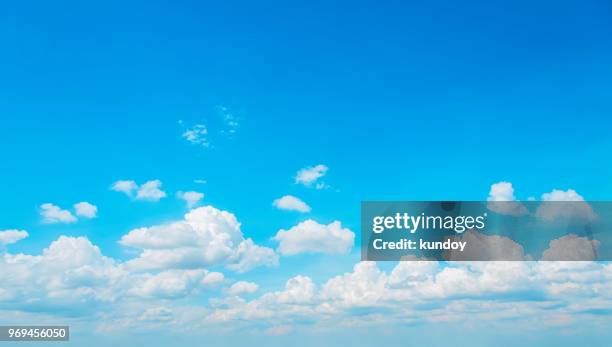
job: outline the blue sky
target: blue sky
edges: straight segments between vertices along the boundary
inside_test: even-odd
[[[39,254],[62,235],[85,238],[120,265],[138,256],[138,251],[117,242],[134,229],[180,221],[188,209],[176,192],[195,191],[205,194],[199,204],[235,214],[244,237],[279,254],[276,234],[310,218],[323,226],[336,221],[356,235],[355,246],[347,252],[305,252],[289,256],[280,254],[278,267],[258,267],[238,275],[218,263],[205,269],[224,273],[226,281],[216,290],[188,294],[179,302],[206,305],[238,280],[258,283],[260,294],[281,290],[288,279],[298,275],[309,276],[318,286],[335,276],[350,272],[358,260],[359,208],[361,200],[486,200],[492,183],[511,181],[516,199],[523,200],[557,189],[567,192],[571,188],[588,200],[609,200],[612,194],[610,155],[612,151],[610,93],[612,49],[611,5],[605,1],[479,2],[457,4],[444,1],[415,3],[387,2],[225,2],[221,3],[165,2],[22,2],[6,4],[0,14],[0,79],[1,209],[0,230],[26,230],[30,236],[6,247],[10,254]],[[40,213],[43,203],[51,203],[76,215],[72,205],[85,200],[97,207],[96,217],[69,223],[45,223]],[[131,180],[139,185],[157,179],[167,196],[156,201],[143,201],[110,189],[118,180]],[[296,196],[312,208],[308,213],[280,210],[272,202],[286,195]],[[295,181],[299,170],[325,164],[327,171],[310,186]],[[205,125],[207,146],[188,141],[184,133]],[[309,335],[298,323],[290,323],[292,332]],[[162,305],[157,301],[140,303],[142,309]],[[582,337],[594,332],[577,327]],[[379,264],[389,272],[395,264]],[[315,189],[314,184],[323,182],[325,189]],[[16,312],[28,308],[8,306]],[[261,329],[279,326],[278,321]],[[84,318],[100,317],[88,312]]]

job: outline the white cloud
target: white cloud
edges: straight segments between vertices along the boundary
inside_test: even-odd
[[[554,260],[573,261],[589,261],[596,260],[597,256],[597,249],[601,242],[597,240],[590,240],[585,237],[580,237],[574,234],[569,234],[554,240],[551,240],[549,244],[549,248],[544,251],[541,259],[550,261]]]
[[[136,199],[140,200],[144,200],[157,201],[166,196],[166,193],[160,189],[162,184],[160,180],[152,180],[146,182],[139,187],[136,195]]]
[[[97,215],[97,207],[94,205],[87,202],[78,202],[80,203],[74,204],[74,208],[76,212],[76,215],[81,217],[88,218],[95,218]]]
[[[328,167],[322,164],[320,164],[315,166],[303,168],[298,171],[295,178],[295,184],[302,184],[306,186],[310,186],[327,173]],[[324,184],[322,185],[319,184],[314,187],[321,187],[317,189],[322,189],[326,187]]]
[[[340,221],[335,221],[327,225],[320,224],[313,220],[309,219],[287,230],[280,230],[273,239],[279,242],[278,251],[283,255],[293,255],[303,253],[348,253],[351,249],[353,245],[355,236],[353,232],[346,228],[342,228]]]
[[[231,270],[241,273],[247,272],[255,268],[260,266],[273,267],[278,266],[278,255],[270,248],[257,245],[249,238],[241,242],[229,258],[229,264],[226,266]]]
[[[206,180],[202,179],[194,179],[194,181],[193,182],[197,184],[206,184],[207,182]]]
[[[135,181],[129,180],[118,180],[111,186],[111,190],[124,193],[129,197],[133,197],[137,200],[159,201],[162,198],[166,197],[166,193],[161,189],[162,184],[160,180],[150,180],[139,186]]]
[[[42,255],[35,256],[22,254],[6,254],[0,258],[0,276],[5,294],[4,299],[0,298],[0,306],[7,307],[24,305],[30,309],[48,310],[57,307],[64,307],[74,310],[87,310],[95,307],[93,303],[110,302],[122,294],[120,289],[124,273],[113,260],[102,255],[99,248],[95,246],[84,237],[71,237],[61,236],[48,247],[43,250]]]
[[[111,190],[118,191],[116,192],[121,192],[129,196],[132,196],[133,192],[138,188],[138,186],[135,181],[129,180],[120,180],[116,182],[111,186]]]
[[[584,198],[571,188],[566,191],[555,189],[550,192],[542,194],[541,198],[543,202],[538,207],[536,214],[539,218],[548,221],[553,221],[560,218],[579,218],[592,221],[596,219],[597,217],[589,204],[585,202]]]
[[[516,200],[514,193],[514,189],[511,183],[503,181],[491,185],[488,198],[487,196],[487,208],[492,211],[502,214],[518,216],[528,213],[526,207]]]
[[[183,200],[187,203],[187,207],[190,208],[194,207],[196,205],[204,198],[204,194],[199,192],[194,191],[190,191],[184,192],[180,191],[178,192],[177,193],[177,198]]]
[[[188,142],[207,148],[211,145],[208,139],[208,132],[207,127],[203,124],[197,124],[185,131],[182,135]]]
[[[300,199],[294,196],[290,195],[286,195],[282,197],[273,201],[273,206],[279,209],[291,211],[296,211],[304,213],[310,212],[311,210],[310,206],[308,205]]]
[[[142,249],[140,256],[127,262],[126,266],[132,269],[144,270],[155,269],[186,269],[220,264],[224,264],[229,268],[238,272],[247,271],[257,266],[272,266],[278,264],[278,258],[272,249],[255,245],[251,239],[244,239],[239,223],[235,216],[229,212],[219,210],[210,205],[193,209],[187,213],[183,220],[157,226],[134,229],[120,239],[122,245]]]
[[[3,246],[15,243],[22,239],[23,239],[29,236],[28,232],[24,230],[9,229],[11,230],[6,230],[0,231],[0,250],[1,250]]]
[[[554,188],[551,192],[542,194],[541,198],[543,202],[544,201],[584,201],[584,198],[580,195],[573,189],[569,189],[566,191],[555,189]]]
[[[90,320],[95,327],[103,329],[110,324],[119,329],[155,329],[158,323],[196,330],[221,328],[225,331],[258,331],[264,334],[273,334],[276,327],[285,326],[304,331],[323,331],[340,325],[346,327],[389,327],[395,324],[424,324],[449,321],[498,323],[524,321],[529,322],[556,321],[554,317],[588,318],[588,324],[606,324],[609,317],[591,314],[587,312],[606,312],[612,309],[612,264],[596,262],[465,262],[444,263],[421,261],[405,261],[386,271],[381,270],[375,262],[359,262],[347,273],[332,277],[317,286],[311,278],[301,275],[290,278],[281,290],[265,292],[251,300],[235,297],[212,297],[207,305],[195,296],[224,281],[223,275],[200,268],[190,269],[168,269],[152,273],[129,272],[125,265],[105,256],[86,239],[62,236],[43,251],[41,255],[7,254],[0,255],[0,310],[21,314],[48,313],[50,317],[68,312],[80,322]],[[224,294],[237,295],[256,292],[257,284],[240,281],[230,287]]]
[[[251,294],[255,292],[259,289],[259,287],[256,283],[244,281],[240,281],[235,283],[229,288],[228,287],[227,294],[230,295],[235,296],[239,296],[245,294]]]
[[[70,211],[61,209],[60,207],[55,205],[51,203],[45,203],[40,206],[40,214],[43,219],[43,223],[53,224],[56,223],[72,223],[77,221],[77,219]]]

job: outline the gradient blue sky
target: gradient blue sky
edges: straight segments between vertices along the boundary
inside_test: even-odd
[[[134,256],[116,242],[134,228],[181,219],[187,208],[174,194],[178,191],[198,190],[206,194],[202,204],[233,212],[242,224],[242,231],[262,246],[277,247],[270,237],[310,217],[323,224],[337,220],[358,234],[360,200],[485,200],[493,182],[512,181],[519,200],[556,189],[574,189],[590,201],[612,199],[611,129],[612,37],[612,5],[606,1],[485,1],[467,2],[431,1],[418,3],[337,1],[272,2],[108,1],[97,3],[77,1],[21,1],[4,4],[0,14],[0,146],[0,186],[2,191],[0,229],[25,229],[31,236],[9,247],[12,253],[38,254],[61,235],[85,236],[108,256],[122,262]],[[273,277],[266,268],[243,275],[266,289],[281,288],[288,278],[302,273],[320,281],[350,270],[358,258],[357,247],[348,255],[301,255],[283,258]],[[49,201],[66,209],[78,201],[89,201],[98,207],[98,218],[70,224],[43,224],[38,206]],[[158,178],[169,196],[157,202],[134,201],[108,188],[121,178],[143,182]],[[331,187],[319,191],[294,183],[297,170],[317,164],[330,167],[323,180]],[[312,207],[312,213],[304,214],[275,210],[271,201],[287,194],[298,196]],[[188,142],[181,134],[198,123],[208,126],[209,149]],[[220,107],[225,107],[240,124],[230,135]],[[199,186],[194,179],[204,179],[208,183]]]

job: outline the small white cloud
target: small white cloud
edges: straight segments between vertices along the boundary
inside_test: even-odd
[[[340,221],[335,221],[327,225],[320,224],[313,220],[309,219],[295,226],[288,230],[280,230],[273,239],[279,242],[278,251],[283,255],[293,255],[303,253],[320,253],[337,254],[348,253],[351,249],[354,243],[355,234],[347,228],[342,228]]]
[[[491,185],[488,198],[487,196],[487,208],[492,211],[502,214],[508,215],[519,216],[528,213],[526,207],[516,200],[514,193],[514,189],[511,183],[503,181]]]
[[[207,127],[203,124],[197,124],[189,129],[185,131],[182,135],[188,142],[207,148],[211,145],[208,139],[208,132]]]
[[[282,197],[273,201],[273,206],[279,209],[291,211],[296,211],[306,213],[311,211],[311,207],[304,202],[300,199],[294,196],[290,195],[286,195]]]
[[[150,180],[139,186],[135,181],[129,180],[120,180],[111,185],[111,190],[124,193],[129,197],[133,197],[137,200],[159,201],[162,198],[166,197],[166,193],[161,189],[162,183],[160,180]]]
[[[71,212],[67,210],[63,210],[59,207],[51,203],[45,203],[40,206],[40,213],[43,218],[43,223],[53,224],[56,223],[72,223],[77,221],[77,219]]]
[[[11,229],[9,230],[0,231],[0,249],[4,246],[6,245],[15,243],[22,239],[23,239],[29,236],[29,235],[26,231],[22,230]]]
[[[206,184],[207,182],[206,180],[202,179],[195,179],[193,182],[197,184]]]
[[[162,184],[160,180],[151,180],[141,185],[138,190],[136,195],[136,199],[143,200],[157,201],[166,196],[166,193],[160,189]]]
[[[322,164],[320,164],[315,166],[303,168],[298,171],[295,178],[295,184],[302,184],[305,186],[310,186],[327,173],[328,167]],[[315,185],[315,188],[320,189],[327,187],[325,184],[318,183],[320,184]]]
[[[227,290],[227,294],[233,296],[239,296],[243,294],[250,294],[256,292],[259,288],[259,287],[256,283],[244,281],[240,281],[235,283]]]
[[[187,203],[187,207],[190,208],[194,207],[196,205],[204,198],[204,194],[199,192],[194,191],[190,191],[184,192],[180,191],[178,192],[177,193],[177,198],[183,200]]]
[[[88,218],[95,218],[97,215],[97,207],[94,205],[87,202],[78,202],[80,203],[74,204],[74,208],[76,212],[76,215],[81,217]]]
[[[124,193],[125,194],[131,197],[132,196],[134,191],[138,188],[138,186],[134,181],[130,180],[118,180],[120,181],[116,181],[111,187],[111,190]]]

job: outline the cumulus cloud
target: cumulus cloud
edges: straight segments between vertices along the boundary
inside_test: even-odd
[[[211,298],[208,305],[199,301],[190,301],[187,307],[181,299],[193,297],[224,281],[223,275],[200,268],[188,269],[167,269],[151,272],[131,272],[124,264],[107,257],[86,238],[62,236],[43,251],[41,255],[7,254],[0,255],[0,277],[3,281],[0,292],[0,309],[21,312],[43,312],[52,314],[69,311],[73,316],[90,319],[103,328],[109,324],[119,328],[146,327],[145,323],[173,322],[172,326],[199,328],[221,326],[239,330],[254,329],[269,334],[277,327],[285,326],[297,329],[321,330],[331,326],[389,326],[394,323],[413,324],[454,320],[460,321],[515,322],[517,318],[544,321],[552,320],[551,307],[555,315],[594,320],[599,316],[587,312],[606,312],[612,309],[612,264],[592,262],[465,262],[443,263],[424,261],[401,262],[388,270],[381,270],[375,262],[358,262],[351,271],[323,280],[319,286],[308,276],[298,275],[288,279],[282,289],[263,293],[249,300],[234,295],[253,294],[260,290],[255,283],[240,281],[235,283],[219,298]],[[161,246],[159,239],[150,245]]]
[[[514,189],[511,183],[503,181],[491,185],[488,197],[487,198],[487,208],[492,211],[502,214],[508,215],[519,216],[529,213],[524,205],[517,201],[514,195]]]
[[[92,219],[90,218],[94,218],[97,216],[97,212],[98,210],[96,206],[90,203],[86,202],[80,202],[76,204],[74,204],[74,206],[75,212],[77,216]]]
[[[273,239],[279,242],[278,251],[283,255],[293,255],[303,253],[326,253],[335,254],[348,253],[351,249],[353,245],[355,236],[353,232],[347,228],[343,228],[339,221],[335,221],[327,225],[317,223],[316,221],[309,219],[287,230],[280,230]]]
[[[185,201],[187,205],[188,208],[192,208],[196,205],[204,198],[204,194],[196,191],[190,191],[184,192],[181,191],[177,192],[177,198],[178,198]]]
[[[112,301],[118,295],[122,295],[118,285],[126,274],[116,265],[115,261],[102,255],[99,249],[84,237],[70,237],[62,236],[44,249],[41,255],[36,256],[21,254],[6,254],[0,258],[0,276],[4,293],[4,298],[0,298],[0,306],[4,308],[25,305],[33,309],[44,310],[55,307],[69,307],[76,310],[89,309],[91,304]]]
[[[28,232],[24,230],[9,229],[11,230],[6,230],[0,231],[0,250],[3,248],[1,247],[11,244],[15,243],[29,236]]]
[[[322,164],[320,164],[315,166],[303,168],[298,171],[295,178],[295,184],[301,184],[308,187],[312,186],[316,182],[322,177],[325,176],[328,170],[328,167]],[[314,186],[318,189],[323,189],[327,185],[319,183]]]
[[[187,213],[183,220],[156,226],[135,229],[126,234],[121,238],[120,243],[125,246],[141,249],[140,256],[127,262],[126,266],[133,269],[147,270],[156,269],[187,269],[222,264],[235,271],[244,272],[258,266],[274,266],[278,264],[278,258],[272,249],[255,245],[251,239],[245,239],[240,228],[240,224],[232,213],[209,206],[194,209]]]
[[[129,293],[144,298],[157,298],[172,299],[186,296],[197,292],[210,284],[205,282],[208,271],[203,269],[183,270],[178,270],[168,270],[155,274],[144,274],[136,279]]]
[[[245,294],[251,294],[255,292],[259,289],[259,287],[256,283],[244,281],[240,281],[235,283],[229,288],[228,287],[227,294],[230,295],[235,296],[239,296]]]
[[[134,181],[130,180],[118,180],[111,186],[111,190],[124,193],[128,196],[139,200],[158,201],[162,198],[166,197],[166,193],[161,189],[162,183],[160,180],[151,180],[139,185]]]
[[[296,211],[304,213],[310,212],[311,210],[310,206],[308,205],[300,199],[294,196],[290,195],[286,195],[282,197],[273,201],[273,206],[279,209],[291,211]]]
[[[77,219],[70,211],[61,209],[60,207],[55,205],[51,203],[45,203],[40,206],[40,214],[42,218],[43,223],[53,224],[58,223],[73,223],[77,221]]]
[[[198,145],[202,147],[207,148],[211,145],[208,139],[208,131],[207,127],[203,124],[197,124],[183,132],[182,137],[187,141],[193,144]]]
[[[553,260],[576,261],[591,261],[597,259],[597,249],[601,243],[597,240],[591,240],[585,237],[580,237],[574,234],[569,234],[550,241],[549,246],[543,253],[542,260],[555,261]]]
[[[555,189],[550,192],[542,194],[542,202],[536,211],[536,215],[543,220],[550,221],[567,218],[578,218],[591,221],[595,220],[597,217],[589,204],[585,202],[584,198],[573,189],[569,189],[566,191]]]

